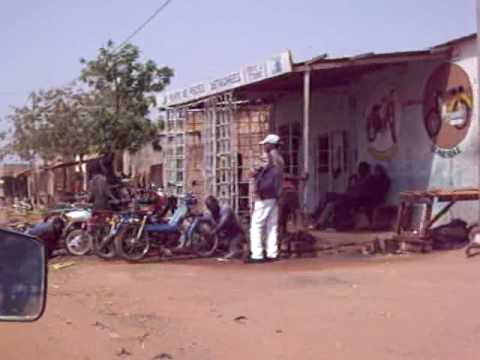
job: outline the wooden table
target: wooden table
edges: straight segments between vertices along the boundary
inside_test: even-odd
[[[431,232],[432,226],[458,202],[463,201],[471,201],[480,199],[480,193],[479,189],[471,188],[466,188],[462,189],[448,190],[443,189],[424,191],[407,191],[400,193],[400,205],[398,211],[397,222],[395,231],[400,238],[407,237],[413,240],[427,241],[431,241]],[[409,209],[416,204],[426,204],[426,211],[421,223],[419,231],[407,233],[404,228]],[[447,203],[437,214],[433,215],[433,206],[436,203]]]

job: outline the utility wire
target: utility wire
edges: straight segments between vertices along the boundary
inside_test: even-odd
[[[131,40],[147,26],[150,22],[154,20],[156,16],[166,8],[172,1],[173,0],[167,0],[157,9],[156,9],[154,13],[145,21],[130,35],[119,45],[114,49],[114,53],[121,49],[124,46]]]

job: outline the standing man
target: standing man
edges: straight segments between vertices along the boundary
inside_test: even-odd
[[[96,165],[92,170],[95,174],[89,183],[89,192],[90,190],[89,202],[93,203],[93,210],[100,210],[98,211],[107,210],[112,210],[112,203],[118,203],[118,199],[114,196],[112,192],[106,176],[102,173],[100,165]]]
[[[259,144],[264,145],[265,151],[268,157],[268,163],[254,174],[256,198],[251,222],[250,237],[251,258],[246,261],[250,263],[260,263],[269,260],[276,260],[279,254],[278,241],[278,212],[279,214],[278,202],[282,186],[283,178],[283,166],[284,162],[278,151],[278,147],[280,143],[280,138],[276,135],[270,134]],[[264,258],[264,251],[266,250],[267,259]],[[266,247],[263,243],[264,238],[266,238]]]
[[[304,173],[306,174],[302,176],[296,176],[288,174],[284,175],[284,179],[281,194],[279,200],[279,230],[281,237],[287,234],[287,226],[289,218],[293,216],[296,226],[297,224],[297,216],[300,209],[301,208],[299,199],[299,195],[302,182],[306,182],[308,179],[308,173]]]

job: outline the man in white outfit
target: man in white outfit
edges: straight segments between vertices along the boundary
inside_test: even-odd
[[[268,156],[268,164],[260,169],[254,174],[256,191],[256,198],[251,222],[250,233],[250,242],[251,258],[246,261],[250,263],[260,263],[268,260],[272,261],[278,259],[279,252],[278,245],[278,201],[282,187],[283,177],[283,160],[279,154],[277,148],[280,142],[280,138],[276,135],[272,134],[266,137],[260,144],[265,145],[265,152]],[[263,243],[264,237],[266,241],[266,247]],[[264,252],[266,252],[267,259],[264,258]]]

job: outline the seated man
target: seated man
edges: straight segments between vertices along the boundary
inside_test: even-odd
[[[369,219],[371,225],[373,221],[373,215],[375,208],[381,206],[385,201],[387,197],[388,193],[390,189],[391,180],[387,174],[386,169],[381,165],[377,164],[374,168],[374,173],[371,180],[372,188],[371,188],[368,196],[363,203],[359,204],[360,207],[364,208]]]
[[[220,241],[225,240],[229,241],[229,251],[225,258],[229,260],[237,257],[241,257],[242,253],[242,244],[245,239],[245,234],[232,208],[227,205],[221,207],[217,199],[210,195],[205,201],[205,205],[209,211],[209,220],[212,221],[215,226],[211,233],[212,236],[218,236]]]
[[[320,217],[316,223],[315,228],[319,229],[323,229],[333,222],[335,227],[347,219],[352,220],[349,215],[351,208],[357,208],[369,202],[374,184],[370,165],[365,162],[361,162],[358,167],[358,174],[356,177],[352,177],[347,192],[343,194],[337,193],[327,193],[325,201],[320,213]]]

